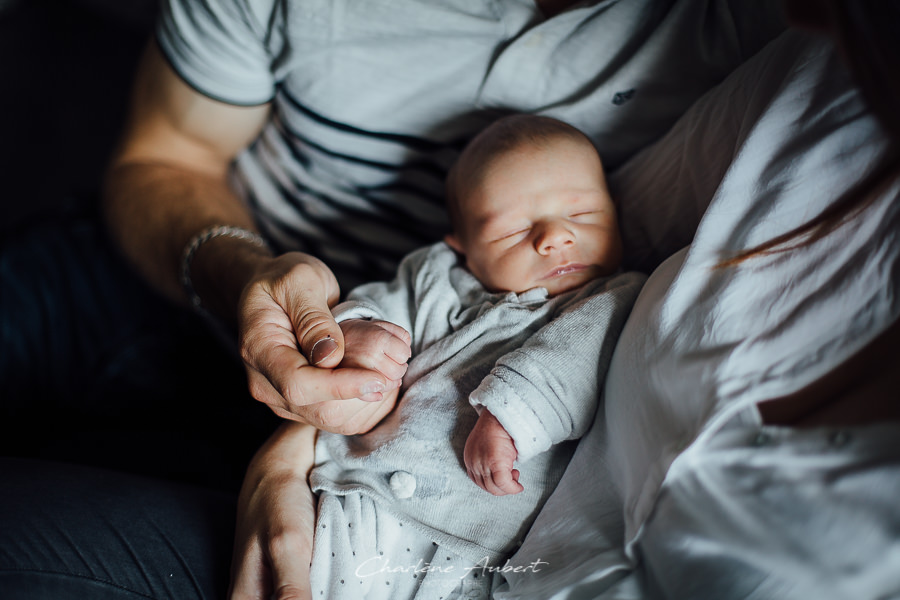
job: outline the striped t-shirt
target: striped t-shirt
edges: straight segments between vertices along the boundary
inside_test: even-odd
[[[547,20],[530,0],[165,0],[157,38],[173,68],[194,88],[213,98],[241,106],[272,102],[271,118],[257,141],[236,160],[233,184],[255,214],[260,227],[278,250],[304,250],[324,260],[335,272],[344,290],[363,281],[390,278],[404,254],[439,239],[449,228],[443,205],[443,178],[466,141],[497,116],[512,111],[548,114],[581,128],[594,141],[608,168],[614,167],[668,130],[676,118],[695,100],[782,29],[779,0],[747,3],[683,0],[613,0],[585,2]]]

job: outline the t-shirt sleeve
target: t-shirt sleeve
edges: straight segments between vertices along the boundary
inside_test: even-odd
[[[270,101],[274,94],[275,82],[271,67],[273,53],[266,40],[272,39],[267,30],[271,27],[274,0],[163,0],[156,35],[161,50],[175,71],[191,86],[208,97],[234,105],[256,105]]]

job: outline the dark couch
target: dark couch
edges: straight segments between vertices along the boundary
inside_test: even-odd
[[[96,219],[97,200],[104,169],[122,126],[135,65],[152,32],[157,0],[0,0],[0,137],[0,158],[4,189],[0,222],[0,246],[48,224]],[[138,364],[114,383],[118,387],[105,392],[103,400],[124,407],[146,407],[127,414],[113,415],[104,410],[79,420],[77,413],[54,410],[55,398],[32,397],[14,416],[0,415],[0,454],[68,460],[227,488],[237,487],[247,459],[275,421],[268,409],[249,399],[241,366],[211,339],[202,324],[192,321],[186,326],[177,325],[179,340],[166,348],[157,365]],[[152,377],[161,369],[175,370],[178,383],[162,395],[152,388]],[[244,429],[244,412],[248,405],[258,427]]]
[[[58,215],[62,211],[88,210],[96,197],[101,172],[121,126],[133,67],[150,33],[156,8],[155,0],[0,0],[0,76],[3,92],[0,97],[0,129],[4,141],[0,146],[0,162],[5,177],[0,235],[7,235],[29,222]]]

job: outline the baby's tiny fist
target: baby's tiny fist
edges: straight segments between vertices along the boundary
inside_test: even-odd
[[[464,450],[464,461],[470,478],[483,489],[495,495],[517,494],[525,488],[518,481],[519,472],[513,466],[517,453],[514,442],[500,423],[488,410],[484,410],[480,416],[468,438]]]

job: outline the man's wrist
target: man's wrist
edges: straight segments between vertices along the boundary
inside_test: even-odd
[[[182,281],[192,306],[202,312],[208,312],[231,324],[236,320],[238,301],[247,284],[258,270],[261,262],[272,260],[272,251],[262,237],[252,231],[235,227],[216,227],[203,231],[191,241],[185,249],[182,262]]]
[[[292,422],[286,422],[278,428],[260,449],[254,457],[248,470],[253,472],[260,477],[276,478],[288,480],[294,478],[306,478],[314,463],[314,448],[317,431],[315,427],[306,423]]]
[[[182,284],[190,302],[194,308],[201,309],[203,304],[194,287],[191,272],[191,268],[194,257],[198,250],[205,244],[217,238],[222,237],[238,239],[267,250],[269,249],[268,243],[257,233],[241,227],[222,225],[217,225],[206,229],[195,236],[188,242],[182,255],[180,274]]]

